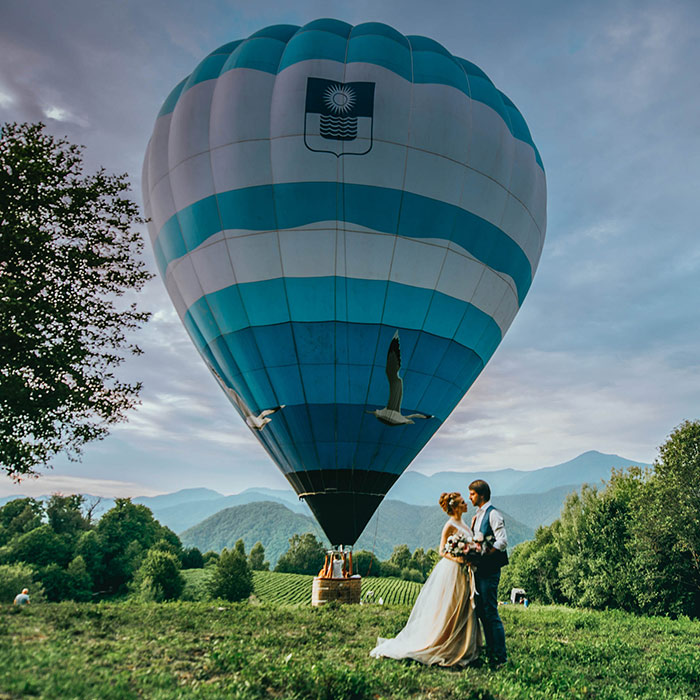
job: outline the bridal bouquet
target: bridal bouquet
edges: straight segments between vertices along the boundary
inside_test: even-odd
[[[468,561],[474,557],[468,556],[476,554],[480,551],[480,547],[476,541],[471,537],[463,534],[455,533],[447,537],[444,552],[453,556],[463,558]]]

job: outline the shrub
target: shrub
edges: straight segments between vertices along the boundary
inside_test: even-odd
[[[219,553],[212,550],[210,550],[203,554],[204,567],[215,566],[218,561],[220,556]]]
[[[221,554],[214,570],[211,581],[212,596],[222,598],[229,601],[236,601],[248,599],[253,590],[253,584],[252,573],[246,558],[237,548],[231,550],[224,549]]]
[[[157,547],[148,551],[135,579],[135,587],[143,599],[156,601],[171,600],[178,598],[182,592],[185,582],[180,572],[180,563],[178,557],[171,552],[163,551]]]
[[[184,550],[182,558],[182,569],[201,569],[204,565],[204,558],[202,552],[196,547],[192,547]]]
[[[411,568],[403,568],[400,573],[400,578],[407,581],[412,581],[420,583],[424,582],[425,579],[423,575],[419,570]]]
[[[381,562],[380,571],[380,575],[383,577],[394,577],[399,578],[401,575],[401,569],[395,564],[389,561]]]

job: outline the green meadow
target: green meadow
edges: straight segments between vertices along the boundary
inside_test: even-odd
[[[290,596],[290,575],[261,572],[256,575],[256,594],[243,604],[212,601],[162,603],[122,602],[37,604],[20,610],[6,605],[0,611],[0,698],[89,698],[108,699],[155,698],[303,698],[326,699],[437,698],[524,700],[554,698],[638,699],[700,698],[700,621],[636,616],[618,611],[597,612],[554,606],[502,606],[511,659],[503,669],[492,671],[486,666],[456,670],[422,666],[414,662],[371,659],[368,655],[378,636],[394,636],[407,621],[411,604],[393,602],[387,593],[385,603],[314,608],[300,598],[297,603],[282,603],[282,595]],[[396,580],[384,579],[384,584],[398,596],[410,597],[417,588],[400,592]],[[311,577],[296,576],[297,586],[306,589]]]

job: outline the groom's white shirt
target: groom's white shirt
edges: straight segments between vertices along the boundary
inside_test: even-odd
[[[504,520],[502,514],[494,507],[489,516],[489,523],[494,534],[495,540],[493,544],[493,548],[503,551],[507,548],[507,538]],[[479,531],[484,515],[487,509],[492,505],[490,500],[477,510],[474,528],[475,533]]]

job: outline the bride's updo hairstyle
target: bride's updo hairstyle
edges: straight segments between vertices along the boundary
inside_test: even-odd
[[[454,507],[456,504],[456,499],[462,495],[458,492],[452,492],[448,493],[446,492],[441,494],[439,501],[439,505],[449,516],[453,515],[454,511]]]

